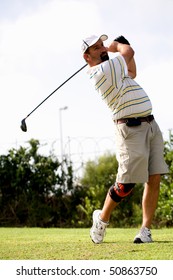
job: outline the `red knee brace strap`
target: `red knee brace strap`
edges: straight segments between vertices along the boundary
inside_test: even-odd
[[[115,185],[111,186],[111,188],[109,190],[109,194],[113,201],[114,200],[116,202],[120,202],[122,199],[130,194],[132,190],[135,185],[134,183],[123,184],[121,183],[115,183]]]

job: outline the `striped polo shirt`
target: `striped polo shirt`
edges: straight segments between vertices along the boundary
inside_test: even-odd
[[[93,67],[89,68],[88,73],[90,76],[90,78],[96,89],[113,113],[113,120],[115,120],[123,118],[142,117],[150,115],[152,111],[152,107],[151,102],[145,91],[141,87],[135,80],[128,76],[128,71],[126,63],[124,59],[120,54],[112,59],[106,61],[100,64]]]

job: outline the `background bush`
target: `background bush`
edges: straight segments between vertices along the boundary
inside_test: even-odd
[[[11,149],[6,155],[0,155],[0,226],[19,226],[42,227],[89,227],[92,223],[92,212],[96,209],[102,208],[107,192],[110,187],[115,181],[118,165],[114,154],[107,153],[100,157],[95,161],[88,161],[84,170],[83,176],[78,183],[74,182],[73,167],[71,162],[66,158],[60,163],[54,154],[47,156],[40,155],[38,151],[40,145],[38,140],[30,139],[28,148]],[[169,167],[170,173],[162,177],[160,194],[157,211],[154,220],[154,227],[173,226],[173,137],[170,130],[170,135],[169,139],[165,144],[164,156]],[[112,214],[110,226],[115,227],[135,227],[141,225],[142,215],[142,211],[141,207],[143,188],[143,184],[137,184],[130,195],[123,200]]]

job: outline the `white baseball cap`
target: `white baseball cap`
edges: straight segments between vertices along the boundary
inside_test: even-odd
[[[83,43],[81,48],[83,53],[85,53],[87,49],[93,45],[100,39],[103,41],[107,40],[108,38],[108,36],[104,34],[104,35],[99,36],[93,35],[92,35],[88,37],[83,40]]]

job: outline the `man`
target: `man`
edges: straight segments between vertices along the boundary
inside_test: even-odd
[[[118,37],[106,48],[103,43],[107,38],[107,35],[97,36],[93,35],[83,40],[82,48],[83,56],[89,67],[88,73],[96,89],[112,111],[113,115],[113,120],[115,124],[118,167],[118,171],[115,184],[111,186],[107,194],[102,210],[95,210],[93,213],[93,225],[90,231],[91,240],[95,243],[101,243],[104,237],[106,228],[108,226],[111,214],[116,207],[124,198],[130,194],[136,183],[145,183],[142,202],[143,217],[140,232],[134,237],[134,243],[141,243],[152,242],[151,232],[150,230],[153,218],[157,205],[158,200],[161,175],[169,172],[163,157],[163,151],[164,147],[162,134],[152,114],[152,107],[151,102],[148,96],[141,86],[135,82],[136,72],[136,67],[134,57],[134,51],[127,40],[122,36]],[[108,52],[118,53],[113,59],[109,59]]]

